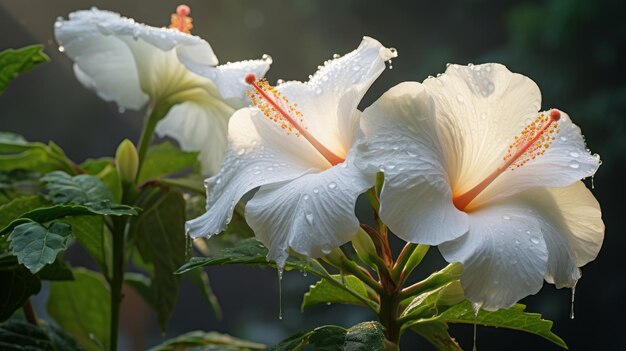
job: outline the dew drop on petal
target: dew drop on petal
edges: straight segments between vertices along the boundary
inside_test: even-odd
[[[575,152],[573,151],[568,154],[572,157],[578,158],[581,155],[577,152]]]
[[[321,87],[317,87],[315,90],[316,95],[320,95],[322,93],[322,89]]]
[[[487,117],[487,115],[484,111],[480,116],[482,120],[485,120]]]
[[[314,188],[313,191],[313,193],[317,194],[318,192],[319,194],[319,189],[318,188]]]
[[[242,148],[238,150],[237,153],[238,156],[242,156],[245,152],[245,150],[246,149]]]
[[[309,201],[309,197],[310,198],[308,194],[306,194],[303,196],[303,200],[307,201],[308,199]]]
[[[334,55],[333,53],[333,59],[337,59],[341,57],[339,54],[335,53]]]
[[[64,52],[65,50],[64,45],[63,47],[62,45],[58,47],[58,51],[60,52]]]
[[[312,225],[313,223],[314,217],[312,213],[307,213],[305,216],[306,219],[309,224]]]
[[[474,313],[473,334],[473,345],[472,349],[473,351],[477,351],[476,343],[477,335],[477,320],[480,309],[482,304],[480,303],[472,303],[472,308]]]
[[[262,61],[263,59],[266,63],[270,63],[270,65],[273,61],[273,58],[269,55],[267,54],[263,54],[262,57]]]
[[[505,216],[507,215],[503,216],[503,219],[508,220],[512,219],[511,218],[510,216]]]
[[[334,182],[330,182],[332,183],[328,184],[328,186],[331,190],[332,189],[336,188],[337,184]]]
[[[577,169],[581,166],[580,165],[577,161],[571,161],[569,165],[570,168]]]
[[[537,237],[531,237],[530,241],[534,244],[539,244],[540,242],[539,238]]]

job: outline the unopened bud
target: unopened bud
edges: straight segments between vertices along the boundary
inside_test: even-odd
[[[338,248],[333,249],[330,253],[323,257],[323,260],[335,267],[341,269],[345,263],[348,259],[343,252],[340,247],[336,247]]]
[[[352,244],[355,250],[357,255],[362,262],[367,264],[371,267],[375,267],[375,261],[371,256],[377,256],[377,252],[374,244],[371,238],[363,229],[359,228],[358,232],[352,240]]]
[[[130,140],[126,139],[121,142],[117,149],[115,158],[117,171],[119,177],[122,182],[134,182],[137,175],[139,162],[138,158],[138,154],[136,149],[133,143]]]

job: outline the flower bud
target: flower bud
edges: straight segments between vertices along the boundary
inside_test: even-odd
[[[139,162],[138,158],[138,154],[136,149],[133,143],[129,140],[125,139],[118,147],[116,151],[116,156],[115,158],[117,171],[120,179],[123,183],[133,183],[137,175]]]
[[[372,267],[375,267],[375,262],[372,258],[372,256],[377,256],[376,249],[372,240],[370,237],[363,229],[359,228],[359,229],[352,241],[352,244],[355,250],[357,255],[362,262],[367,264]]]
[[[343,263],[349,260],[345,255],[339,246],[338,248],[333,249],[330,253],[323,257],[323,260],[330,264],[331,265],[339,269],[341,269],[345,263]]]

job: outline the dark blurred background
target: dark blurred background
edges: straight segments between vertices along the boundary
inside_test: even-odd
[[[572,350],[626,350],[625,328],[626,292],[624,253],[626,246],[624,211],[626,144],[626,82],[623,64],[626,45],[626,0],[557,0],[535,1],[474,0],[462,1],[376,1],[364,0],[286,1],[200,0],[187,2],[191,7],[195,33],[210,42],[221,62],[258,58],[267,52],[275,59],[268,76],[271,82],[279,78],[305,80],[326,58],[353,50],[366,34],[399,51],[392,70],[386,70],[364,99],[362,107],[368,106],[387,89],[404,80],[422,80],[445,70],[446,63],[468,63],[499,62],[535,80],[543,91],[543,108],[557,107],[567,112],[585,133],[589,149],[600,154],[604,163],[596,175],[594,192],[601,204],[607,229],[604,245],[597,259],[585,267],[576,292],[576,318],[570,321],[570,291],[547,286],[537,295],[524,299],[529,309],[555,322],[554,331],[566,340]],[[80,85],[73,76],[70,60],[58,52],[53,37],[53,23],[58,16],[93,6],[118,12],[153,26],[165,26],[178,1],[156,1],[0,0],[0,49],[42,42],[52,61],[13,81],[0,100],[0,130],[17,132],[34,141],[55,140],[76,161],[113,154],[118,143],[125,137],[137,141],[143,116],[142,111],[119,112],[114,104],[106,103]],[[151,347],[165,338],[196,329],[215,330],[269,344],[295,332],[330,323],[348,326],[373,317],[361,309],[342,306],[321,306],[300,314],[301,295],[314,280],[297,272],[287,273],[283,282],[283,320],[278,319],[278,289],[276,271],[242,267],[217,267],[207,270],[226,317],[217,321],[194,288],[185,283],[167,335],[161,335],[146,307],[131,295],[125,302],[124,342],[127,350]],[[478,327],[477,350],[559,350],[556,346],[536,336],[513,331]],[[472,349],[472,326],[452,326],[452,333],[466,350]],[[403,350],[432,350],[422,339],[407,333],[403,340]],[[417,275],[424,276],[444,263],[434,249]],[[75,263],[81,264],[80,252],[75,253]],[[38,312],[45,314],[42,302]]]

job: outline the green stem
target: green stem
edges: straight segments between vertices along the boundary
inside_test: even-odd
[[[159,104],[155,104],[150,106],[147,111],[147,116],[143,126],[139,141],[138,154],[139,162],[137,174],[137,180],[139,177],[143,164],[143,162],[153,138],[155,129],[157,124],[169,111],[170,107]]]
[[[113,259],[112,276],[110,288],[111,308],[110,331],[110,351],[117,351],[119,328],[120,305],[123,299],[122,292],[122,285],[123,281],[125,260],[124,258],[125,230],[126,222],[125,218],[116,218],[113,233]]]
[[[419,245],[411,243],[407,243],[399,255],[396,261],[392,270],[392,278],[398,285],[402,285],[406,276],[404,268],[405,268],[406,264],[417,247]]]

